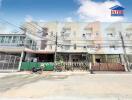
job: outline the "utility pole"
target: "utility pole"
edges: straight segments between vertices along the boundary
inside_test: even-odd
[[[121,32],[119,32],[120,38],[121,38],[122,46],[124,54],[123,54],[126,65],[127,71],[130,71],[129,64],[126,51],[125,46],[124,40]]]
[[[26,37],[25,38],[23,48],[22,52],[21,53],[20,61],[19,62],[18,71],[20,71],[22,62],[24,55],[25,44],[26,46],[25,42],[26,44]],[[26,35],[27,29],[25,28],[19,28],[24,31],[24,35],[26,36]]]
[[[55,40],[55,49],[54,60],[55,64],[56,63],[57,53],[58,40],[58,36],[56,31]]]
[[[86,40],[87,44],[87,48],[86,46],[87,50],[86,57],[88,63],[90,74],[93,74],[92,63],[90,57],[88,59],[88,56],[90,56],[90,53],[88,53],[88,40]]]

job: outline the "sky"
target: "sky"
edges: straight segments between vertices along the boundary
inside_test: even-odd
[[[94,21],[108,22],[123,21],[128,21],[126,22],[132,21],[132,12],[131,14],[132,6],[132,0],[0,0],[0,18],[4,19],[16,25],[20,25],[22,23],[26,21],[32,21],[32,20],[44,22],[42,21],[69,21],[67,22],[76,21],[83,21],[81,22],[89,21],[87,22]],[[115,5],[120,5],[124,7],[125,9],[124,17],[111,17],[110,14],[110,7],[114,6]]]

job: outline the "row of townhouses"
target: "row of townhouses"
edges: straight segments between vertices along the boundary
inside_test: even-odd
[[[111,23],[91,22],[27,22],[22,25],[22,31],[21,31],[17,33],[6,33],[0,34],[0,50],[1,54],[5,53],[6,54],[16,55],[22,58],[23,59],[20,59],[21,62],[32,61],[36,58],[38,62],[52,62],[62,60],[60,61],[69,62],[82,62],[103,63],[119,63],[124,64],[127,66],[131,64],[132,62],[132,23],[124,22]],[[2,60],[2,55],[1,58]]]

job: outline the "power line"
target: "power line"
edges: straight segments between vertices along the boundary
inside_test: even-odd
[[[33,27],[40,31],[43,31],[41,30],[40,29],[36,27],[32,24],[28,22],[29,23],[26,23],[31,25],[31,27]]]
[[[24,30],[28,28],[22,26],[20,27],[6,20],[2,18],[0,18],[0,20],[1,20],[7,23],[8,24],[9,24],[20,29],[24,31]],[[30,30],[29,31],[32,33]],[[35,27],[34,26],[34,28],[35,28]]]
[[[6,20],[2,18],[0,18],[0,20],[1,20],[15,27],[20,28],[20,27],[14,24],[13,24]]]
[[[88,41],[86,42],[91,41],[103,41],[101,42],[106,41],[122,41],[120,40],[79,40],[73,39],[75,40],[69,39],[60,39],[58,40],[69,41]],[[126,41],[132,41],[132,40],[123,40]]]

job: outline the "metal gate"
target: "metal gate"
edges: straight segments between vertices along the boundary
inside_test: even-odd
[[[59,71],[89,71],[89,63],[87,62],[64,62],[60,64],[61,63],[58,64],[57,62],[55,65],[55,69]]]
[[[92,70],[95,71],[125,71],[125,66],[120,63],[96,63],[92,65]]]
[[[0,57],[0,71],[14,71],[18,70],[18,69],[20,58],[21,57],[13,55],[7,54],[2,54],[1,52]]]

